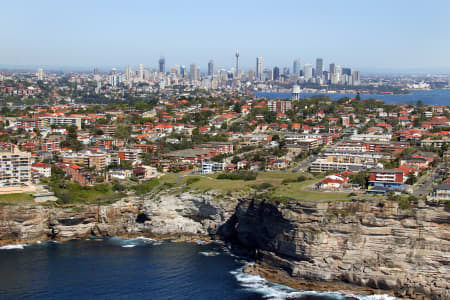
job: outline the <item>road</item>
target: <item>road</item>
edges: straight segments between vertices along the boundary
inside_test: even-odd
[[[312,163],[317,157],[318,156],[314,154],[310,154],[307,158],[302,161],[301,161],[297,167],[293,169],[294,172],[305,171],[309,168]]]
[[[440,176],[439,170],[442,168],[445,169],[448,167],[447,163],[440,163],[437,167],[433,169],[431,175],[421,183],[416,185],[413,191],[413,195],[419,197],[426,196],[431,190],[433,185],[436,184]]]

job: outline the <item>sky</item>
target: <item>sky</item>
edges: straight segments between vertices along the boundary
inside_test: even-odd
[[[0,0],[0,67],[93,68],[122,68],[127,65],[135,67],[141,62],[145,67],[156,68],[158,60],[163,55],[166,59],[166,70],[175,64],[189,66],[192,62],[206,70],[209,59],[214,59],[216,69],[234,67],[236,50],[240,51],[240,66],[245,69],[255,68],[256,56],[262,56],[264,67],[292,67],[292,60],[300,58],[302,66],[306,63],[314,63],[317,57],[323,58],[326,66],[331,62],[369,72],[450,72],[450,0],[378,0],[374,1],[358,0],[322,0],[318,1],[288,0],[231,0],[221,1],[207,0],[153,1],[79,0],[75,1],[31,0]]]

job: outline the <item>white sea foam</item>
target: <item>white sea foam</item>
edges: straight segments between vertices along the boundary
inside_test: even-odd
[[[25,244],[16,244],[14,245],[8,245],[2,246],[1,245],[0,250],[23,250],[25,246],[28,246]]]
[[[260,294],[266,299],[271,299],[275,300],[280,299],[286,299],[309,295],[321,296],[325,296],[332,299],[341,300],[345,300],[347,296],[336,292],[325,292],[307,291],[297,290],[283,285],[270,282],[258,275],[249,274],[243,273],[243,267],[230,272],[244,289],[250,291]],[[346,295],[362,300],[393,300],[398,298],[386,295],[372,295],[368,296],[356,295]]]
[[[163,243],[154,239],[141,236],[137,237],[128,239],[119,237],[113,237],[108,240],[115,244],[127,248],[129,248],[137,246],[154,245],[159,245]]]
[[[204,256],[215,256],[220,255],[220,252],[214,251],[207,251],[203,252],[200,252],[198,253]]]
[[[195,243],[199,245],[205,245],[210,243],[202,240],[194,240]]]
[[[132,240],[140,240],[150,242],[154,242],[158,241],[154,239],[141,236],[138,236],[140,237],[136,237],[135,239],[129,239]]]

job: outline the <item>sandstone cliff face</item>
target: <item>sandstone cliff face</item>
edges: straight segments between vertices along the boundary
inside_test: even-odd
[[[235,234],[241,244],[251,249],[255,249],[259,262],[284,269],[295,278],[317,281],[343,281],[372,288],[393,290],[400,296],[421,294],[437,299],[450,299],[450,213],[443,207],[431,207],[422,203],[415,208],[408,210],[400,210],[396,202],[375,200],[367,202],[299,202],[283,204],[268,203],[262,200],[242,200],[237,208]]]
[[[378,289],[395,290],[397,295],[413,297],[418,294],[437,299],[450,299],[450,212],[443,207],[434,207],[421,204],[409,210],[399,210],[397,203],[389,201],[345,202],[297,202],[277,204],[261,200],[243,199],[239,201],[203,194],[182,193],[178,195],[162,194],[155,197],[128,197],[108,206],[89,205],[75,210],[41,206],[0,206],[0,244],[19,243],[30,243],[49,239],[64,240],[87,237],[91,235],[104,236],[188,236],[222,238],[240,244],[256,255],[258,262],[287,271],[294,279],[326,282],[343,281],[361,286]]]
[[[49,239],[64,240],[87,237],[93,235],[103,236],[134,235],[173,236],[178,235],[207,236],[215,235],[222,224],[233,215],[237,201],[217,199],[210,195],[196,195],[188,193],[183,193],[177,196],[167,194],[152,198],[129,197],[107,206],[90,205],[74,209],[69,209],[41,206],[0,206],[0,244],[17,243],[30,243]]]

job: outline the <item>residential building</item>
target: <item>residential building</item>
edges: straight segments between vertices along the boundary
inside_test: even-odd
[[[406,179],[404,175],[403,171],[396,169],[374,169],[369,171],[369,191],[373,188],[385,188],[389,190],[398,190],[402,188],[403,184]]]
[[[4,150],[0,152],[0,192],[4,188],[10,187],[14,187],[27,186],[31,184],[31,154],[27,152],[23,152],[18,149],[15,145],[11,144],[10,147],[11,147],[9,151],[4,151]]]
[[[32,170],[34,170],[38,173],[44,177],[48,177],[47,178],[51,176],[51,165],[40,162],[32,164]]]

